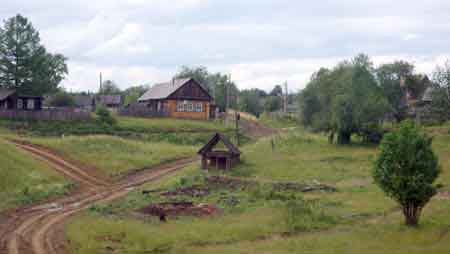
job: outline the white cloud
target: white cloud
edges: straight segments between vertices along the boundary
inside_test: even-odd
[[[447,43],[450,39],[449,0],[428,0],[425,6],[420,0],[370,0],[364,1],[356,0],[304,1],[276,0],[127,0],[69,1],[43,0],[37,1],[17,0],[4,2],[0,8],[0,19],[5,19],[17,13],[27,16],[40,31],[42,39],[49,51],[62,53],[69,58],[69,78],[63,82],[65,87],[75,90],[93,90],[98,88],[98,74],[101,70],[106,78],[113,79],[124,88],[133,84],[155,82],[168,79],[183,65],[203,65],[214,71],[229,72],[241,88],[257,87],[269,90],[275,85],[287,80],[292,90],[301,89],[307,82],[311,74],[322,66],[329,67],[360,52],[368,53],[376,64],[401,59],[414,62],[418,71],[430,73],[436,64],[444,62],[450,55],[450,50]]]

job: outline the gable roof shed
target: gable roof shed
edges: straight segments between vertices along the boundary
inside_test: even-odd
[[[239,149],[225,136],[223,134],[217,133],[216,133],[206,145],[201,148],[197,153],[203,155],[209,152],[221,141],[222,141],[225,146],[230,153],[234,155],[240,155],[241,153]]]

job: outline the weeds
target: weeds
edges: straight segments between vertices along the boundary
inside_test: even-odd
[[[315,201],[309,201],[299,198],[288,201],[285,206],[285,219],[286,227],[289,233],[294,233],[322,229],[330,227],[336,224],[336,222],[334,218],[325,214],[322,207],[319,202]]]

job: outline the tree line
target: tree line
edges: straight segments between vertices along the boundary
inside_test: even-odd
[[[378,142],[382,134],[381,126],[387,116],[391,116],[395,121],[399,122],[405,119],[408,108],[406,98],[419,99],[428,87],[432,87],[432,101],[430,106],[432,113],[437,115],[440,120],[447,120],[449,116],[450,104],[449,88],[450,72],[449,64],[436,67],[431,81],[426,75],[415,72],[413,64],[401,60],[383,64],[375,68],[370,58],[364,54],[360,54],[355,57],[341,62],[331,69],[321,68],[313,74],[305,89],[299,95],[301,123],[314,130],[329,133],[330,143],[335,141],[339,144],[350,144],[352,134],[357,134],[367,141]]]

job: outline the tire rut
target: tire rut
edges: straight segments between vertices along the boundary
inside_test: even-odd
[[[19,210],[12,214],[7,222],[1,225],[0,234],[0,254],[61,254],[66,252],[65,245],[65,240],[61,236],[62,230],[68,219],[77,213],[82,211],[97,203],[105,203],[113,201],[122,197],[129,193],[135,187],[147,183],[156,181],[164,177],[175,173],[188,165],[198,161],[198,158],[192,158],[184,159],[154,167],[148,170],[144,170],[130,175],[119,182],[113,183],[108,182],[88,173],[79,167],[65,160],[59,156],[51,152],[33,145],[12,141],[15,145],[31,154],[38,159],[52,166],[55,170],[79,184],[79,190],[73,194],[55,201]]]

